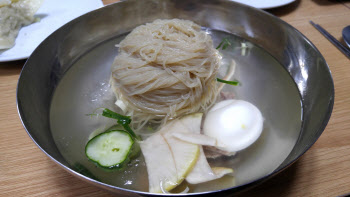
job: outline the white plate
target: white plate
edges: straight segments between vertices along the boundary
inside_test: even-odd
[[[295,1],[296,0],[231,0],[233,1],[248,5],[254,7],[261,9],[266,9],[278,7],[283,6]]]
[[[40,8],[35,15],[35,16],[40,18],[40,21],[27,26],[21,29],[17,38],[16,37],[15,46],[10,49],[6,50],[0,50],[0,62],[10,61],[28,58],[37,46],[48,36],[60,27],[71,20],[88,12],[94,10],[103,6],[102,0],[44,0],[44,2]]]

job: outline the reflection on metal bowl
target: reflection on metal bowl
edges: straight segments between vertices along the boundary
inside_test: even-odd
[[[48,37],[34,52],[27,61],[19,79],[17,93],[18,110],[24,126],[35,143],[54,161],[69,172],[84,180],[114,192],[127,195],[153,195],[147,192],[147,174],[145,166],[129,170],[132,184],[127,184],[121,180],[104,172],[99,173],[85,160],[84,147],[95,125],[85,116],[103,103],[105,107],[114,103],[102,99],[106,92],[111,64],[118,51],[115,46],[129,32],[137,26],[157,19],[178,18],[191,20],[204,27],[213,38],[214,44],[218,44],[224,38],[229,38],[237,45],[243,42],[250,46],[246,54],[242,55],[240,50],[223,51],[224,61],[234,59],[237,64],[235,77],[239,79],[242,85],[234,88],[228,88],[227,91],[233,91],[238,98],[254,103],[262,112],[265,119],[263,133],[260,139],[252,146],[242,151],[233,159],[212,161],[213,163],[233,167],[235,171],[234,182],[217,182],[212,188],[207,185],[191,188],[194,194],[224,195],[244,190],[270,178],[290,165],[311,147],[321,134],[330,118],[334,100],[334,87],[329,69],[324,59],[314,45],[295,29],[279,19],[263,11],[227,0],[204,1],[194,0],[179,1],[167,0],[151,0],[137,1],[131,0],[113,4],[84,15],[68,23]],[[100,181],[95,180],[77,169],[77,162],[89,169]]]

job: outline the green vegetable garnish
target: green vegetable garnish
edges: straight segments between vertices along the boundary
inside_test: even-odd
[[[128,124],[132,123],[131,122],[130,116],[125,116],[112,111],[113,110],[109,110],[108,108],[102,108],[104,109],[102,113],[103,116],[110,118],[117,119],[119,122],[119,120]]]
[[[218,78],[217,77],[217,81],[222,83],[226,83],[227,84],[236,86],[240,84],[239,83],[238,81],[228,81]]]
[[[100,134],[89,140],[85,147],[85,153],[89,160],[93,162],[98,166],[108,170],[120,170],[124,168],[130,161],[131,155],[137,153],[132,153],[134,149],[134,141],[132,138],[131,134],[126,131],[122,130],[108,130]]]
[[[125,116],[117,113],[107,108],[97,108],[99,109],[103,109],[102,116],[109,118],[116,119],[118,124],[122,126],[134,139],[141,140],[141,138],[135,134],[131,128],[130,128],[129,124],[131,123],[131,119],[130,116]],[[86,114],[89,116],[96,116],[99,114],[97,113],[94,113],[90,114]],[[95,112],[97,110],[96,108]]]
[[[124,129],[128,132],[129,132],[132,137],[138,140],[141,140],[141,138],[134,133],[132,129],[131,129],[129,125],[131,122],[131,120],[129,116],[124,116],[115,112],[112,111],[106,108],[105,107],[102,113],[102,117],[103,116],[110,118],[117,119],[117,123],[123,126]]]
[[[220,49],[221,45],[222,46],[222,50],[224,50],[229,46],[231,46],[231,43],[228,38],[224,38],[216,48],[216,49]]]

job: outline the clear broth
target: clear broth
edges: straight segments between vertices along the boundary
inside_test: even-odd
[[[225,85],[223,91],[233,92],[236,98],[251,102],[260,109],[264,117],[264,129],[261,137],[251,146],[231,158],[224,158],[213,160],[208,160],[211,166],[226,166],[234,169],[234,176],[226,176],[220,179],[206,183],[189,186],[191,192],[199,192],[217,190],[242,185],[250,182],[272,173],[287,157],[293,148],[298,138],[302,122],[301,103],[298,90],[293,80],[283,66],[268,53],[261,48],[237,36],[224,32],[212,30],[206,30],[213,38],[214,46],[218,46],[224,37],[231,41],[231,47],[220,51],[223,56],[223,65],[220,69],[219,76],[224,76],[228,65],[234,59],[236,63],[236,71],[232,79],[240,81],[240,87]],[[56,89],[52,100],[50,112],[50,121],[51,131],[56,144],[63,157],[73,166],[79,164],[83,166],[102,182],[115,186],[128,189],[148,192],[148,177],[146,167],[142,153],[137,159],[133,160],[125,170],[109,172],[97,167],[93,163],[88,161],[85,155],[85,146],[91,134],[97,130],[105,130],[115,122],[104,118],[92,118],[85,114],[91,114],[96,108],[105,107],[116,110],[114,96],[109,87],[110,68],[113,61],[118,52],[118,48],[114,47],[126,36],[122,35],[96,46],[84,55],[67,71]],[[248,49],[242,49],[240,43],[247,43]],[[186,183],[184,183],[176,190],[181,190]]]

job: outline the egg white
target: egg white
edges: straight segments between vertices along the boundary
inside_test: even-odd
[[[217,148],[229,152],[236,152],[244,149],[250,146],[258,139],[262,132],[263,128],[263,117],[260,111],[257,107],[250,103],[246,101],[240,100],[224,100],[214,105],[211,110],[207,113],[203,126],[203,130],[204,134],[217,139]]]

